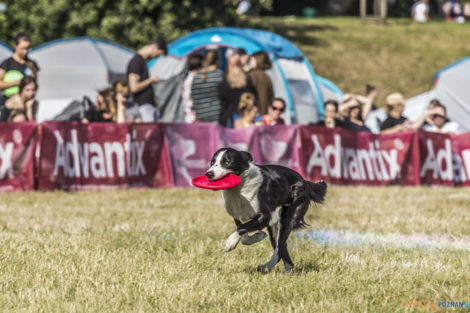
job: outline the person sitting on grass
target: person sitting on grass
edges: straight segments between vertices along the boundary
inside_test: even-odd
[[[235,120],[234,124],[234,128],[242,128],[256,125],[258,124],[254,122],[259,115],[259,110],[255,103],[255,98],[254,94],[250,93],[243,93],[240,99],[239,107],[240,117],[239,119]]]
[[[4,110],[8,110],[9,115],[11,116],[10,111],[16,110],[24,112],[27,119],[28,120],[32,121],[36,120],[37,111],[38,107],[38,103],[35,98],[37,89],[37,83],[35,79],[31,76],[25,76],[20,82],[19,89],[19,93],[14,95],[6,101]]]
[[[285,123],[281,116],[281,114],[285,111],[286,105],[285,101],[281,98],[275,98],[270,106],[268,112],[270,113],[268,114],[263,115],[262,120],[263,124],[268,126],[281,125],[285,125]]]
[[[423,129],[427,131],[442,133],[447,133],[452,135],[455,134],[459,134],[459,126],[457,122],[448,120],[447,117],[446,107],[438,102],[435,107],[432,111],[433,112],[432,116],[433,124],[431,125],[428,124],[423,126]]]
[[[25,122],[28,120],[26,114],[27,113],[23,110],[15,109],[11,111],[9,116],[8,118],[8,122]]]
[[[85,116],[82,120],[82,123],[97,122],[115,122],[122,123],[126,122],[126,114],[125,112],[126,108],[123,97],[117,97],[118,101],[116,101],[116,96],[114,92],[113,88],[106,88],[99,91],[95,105],[90,108],[85,114]]]
[[[334,100],[329,100],[325,102],[324,107],[324,120],[319,121],[316,125],[328,128],[333,128],[337,127],[344,128],[345,126],[344,122],[340,117],[338,113],[338,102]]]
[[[356,131],[363,131],[370,132],[370,129],[366,126],[365,126],[364,122],[368,115],[371,111],[372,107],[372,102],[371,98],[366,97],[358,95],[346,94],[343,98],[343,100],[339,107],[339,112],[346,116],[345,123],[344,121],[345,128]]]
[[[404,110],[405,103],[405,99],[401,93],[392,93],[387,96],[386,101],[386,105],[388,113],[387,117],[380,126],[381,134],[391,134],[403,131],[410,130],[416,130],[420,128],[423,124],[427,118],[433,114],[435,109],[431,110],[427,110],[424,115],[419,118],[415,121],[411,122],[405,117],[402,114]]]

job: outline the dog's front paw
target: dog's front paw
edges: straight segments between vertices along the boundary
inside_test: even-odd
[[[240,236],[237,231],[235,231],[230,235],[226,241],[225,246],[225,251],[228,252],[234,249],[235,249],[239,242],[241,237]]]

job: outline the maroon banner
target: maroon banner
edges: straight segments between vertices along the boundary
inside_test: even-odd
[[[261,152],[260,164],[276,164],[285,166],[297,171],[302,174],[304,174],[300,159],[300,138],[298,138],[298,134],[299,126],[283,126],[279,125],[271,127],[267,126],[258,128],[259,151]]]
[[[407,185],[415,185],[419,183],[418,163],[419,159],[418,150],[414,149],[416,138],[416,133],[408,132],[392,135],[375,135],[364,132],[357,132],[340,129],[333,130],[314,126],[300,126],[301,154],[301,163],[304,168],[304,176],[312,180],[322,179],[337,184],[351,184],[384,185],[393,183]]]
[[[330,129],[314,126],[298,126],[251,127],[242,129],[225,129],[214,123],[182,124],[129,124],[99,123],[83,124],[72,122],[49,122],[36,126],[31,123],[0,123],[0,191],[41,189],[45,190],[58,189],[73,190],[142,187],[158,187],[191,186],[192,178],[204,174],[208,167],[213,153],[219,148],[230,147],[251,152],[256,164],[279,164],[294,169],[310,180],[323,179],[331,183],[346,185],[386,185],[390,184],[413,185],[470,186],[470,133],[453,136],[422,131],[416,132],[406,132],[390,135],[377,135],[340,129]]]
[[[186,124],[182,123],[173,123],[171,124],[164,124],[164,129],[168,142],[172,166],[172,170],[174,181],[174,185],[183,187],[192,186],[192,178],[203,175],[209,167],[211,158],[214,152],[221,147],[220,128],[217,124],[213,123]]]
[[[470,186],[470,133],[451,136],[452,135],[420,131],[419,134],[419,143],[421,155],[421,164],[420,171],[422,184],[452,186],[457,185]]]
[[[470,186],[470,133],[466,133],[464,134],[452,136],[452,149],[453,153],[452,156],[453,166],[454,184],[460,186]]]
[[[160,124],[144,124],[134,125],[110,123],[97,123],[83,124],[72,122],[50,122],[41,124],[40,153],[38,176],[38,183],[39,189],[45,190],[58,188],[68,190],[123,188],[144,186],[151,187],[168,187],[173,185],[167,156],[162,128]]]
[[[0,123],[0,191],[7,191],[30,190],[34,190],[34,155],[36,143],[36,128],[35,124],[30,122],[20,123],[5,123]]]

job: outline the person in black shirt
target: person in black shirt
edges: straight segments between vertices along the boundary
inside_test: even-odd
[[[346,94],[344,97],[339,110],[341,113],[346,115],[346,118],[344,122],[345,128],[356,131],[362,131],[371,132],[369,128],[365,126],[364,122],[371,110],[372,106],[372,98],[361,96],[360,95]]]
[[[403,131],[410,130],[416,130],[420,128],[423,124],[427,117],[435,113],[433,110],[427,110],[424,115],[415,121],[411,122],[405,117],[402,114],[404,110],[405,103],[405,99],[401,93],[392,93],[387,96],[386,100],[386,104],[388,115],[386,119],[382,123],[380,127],[381,131],[381,134],[391,134]]]
[[[155,106],[155,98],[152,84],[162,81],[157,77],[149,77],[149,74],[147,66],[147,60],[155,58],[167,52],[167,48],[166,41],[161,37],[156,40],[150,42],[138,50],[136,55],[129,61],[127,68],[127,77],[130,90],[133,96],[133,100],[139,105],[139,110],[141,113],[143,122],[153,122],[157,120],[158,116],[158,111]]]
[[[0,64],[0,90],[4,90],[11,87],[19,86],[22,78],[27,75],[31,75],[35,77],[38,69],[36,63],[28,59],[28,54],[31,44],[31,39],[28,34],[24,33],[20,33],[15,36],[13,47],[13,55],[5,60]],[[4,77],[6,73],[13,70],[20,72],[23,76],[16,81],[12,81],[8,82],[4,81]],[[7,100],[4,98],[3,104]]]
[[[324,103],[324,120],[319,121],[316,125],[325,127],[329,128],[333,128],[337,127],[344,128],[345,126],[344,121],[338,118],[338,102],[334,100],[329,100]]]

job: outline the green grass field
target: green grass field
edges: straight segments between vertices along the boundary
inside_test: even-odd
[[[323,245],[294,232],[288,242],[295,266],[293,274],[284,275],[282,263],[266,276],[255,271],[256,266],[267,261],[272,252],[269,242],[265,240],[253,246],[239,246],[229,254],[223,251],[225,239],[234,229],[233,222],[224,209],[219,192],[177,188],[173,189],[62,193],[3,193],[0,211],[0,312],[413,312],[418,310],[399,307],[408,300],[455,301],[468,301],[470,285],[470,247],[461,249],[445,248],[438,249],[364,245]],[[444,236],[469,242],[470,195],[467,189],[411,188],[330,187],[325,205],[319,207],[311,206],[306,220],[312,225],[302,233],[320,229],[348,231],[362,233]],[[432,312],[429,307],[420,312]]]
[[[365,83],[375,84],[381,91],[376,105],[382,106],[387,93],[402,92],[407,98],[431,90],[433,74],[440,69],[470,54],[470,46],[468,42],[470,31],[470,24],[447,23],[439,20],[424,24],[413,23],[410,18],[389,18],[386,25],[364,24],[356,17],[322,17],[313,19],[295,18],[254,18],[249,20],[253,27],[268,29],[284,36],[297,45],[307,57],[318,74],[331,80],[341,88],[343,92],[365,93]]]

